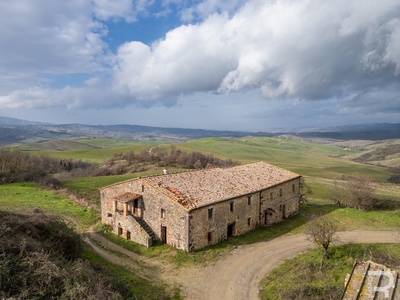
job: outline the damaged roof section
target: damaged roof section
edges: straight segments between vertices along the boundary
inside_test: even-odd
[[[188,209],[193,209],[229,199],[263,190],[283,182],[291,180],[300,177],[300,175],[264,162],[255,163],[228,168],[217,168],[178,173],[165,175],[151,176],[142,179],[160,190]]]
[[[342,300],[374,299],[383,299],[400,300],[399,270],[387,268],[383,265],[375,263],[371,261],[356,261],[354,265],[351,273],[347,275],[345,282],[345,289],[343,293]]]

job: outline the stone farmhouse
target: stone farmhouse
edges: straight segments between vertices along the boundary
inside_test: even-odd
[[[100,189],[101,201],[102,222],[111,225],[114,232],[120,236],[149,247],[156,238],[169,245],[188,251],[200,249],[208,245],[217,243],[230,237],[240,235],[252,230],[259,226],[268,226],[298,213],[299,209],[300,189],[300,175],[264,162],[255,163],[227,168],[215,168],[152,176],[138,178],[118,183]]]

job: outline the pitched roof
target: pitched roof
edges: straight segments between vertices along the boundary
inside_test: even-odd
[[[398,270],[390,269],[380,264],[375,263],[371,261],[356,261],[354,265],[351,273],[346,276],[345,289],[343,293],[342,300],[371,299],[400,299],[400,293],[399,274]],[[385,295],[385,290],[388,293]]]
[[[193,209],[262,190],[292,179],[300,177],[300,175],[264,162],[255,163],[228,168],[217,168],[177,173],[165,175],[151,176],[143,178],[144,181],[184,206],[188,209]]]

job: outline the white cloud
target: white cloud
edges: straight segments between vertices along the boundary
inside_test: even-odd
[[[212,91],[217,89],[221,81],[227,73],[235,65],[235,60],[229,49],[222,58],[221,54],[227,47],[216,28],[223,26],[228,18],[224,15],[215,15],[208,19],[200,26],[194,25],[182,26],[168,33],[165,39],[157,42],[150,46],[137,42],[127,43],[120,47],[117,56],[117,64],[115,68],[114,79],[116,88],[123,90],[141,100],[150,100],[200,91]]]
[[[92,8],[89,1],[81,1],[77,0],[65,1],[41,0],[34,1],[28,0],[0,1],[0,40],[1,44],[0,51],[0,80],[5,88],[0,91],[0,95],[11,91],[7,86],[13,87],[15,83],[11,79],[22,79],[19,88],[23,89],[35,85],[39,82],[46,84],[42,76],[46,74],[66,74],[92,72],[102,70],[106,57],[105,53],[107,46],[102,39],[105,33],[105,29],[102,24],[92,19],[91,14]]]
[[[191,1],[179,0],[148,1],[144,0],[73,0],[65,1],[43,0],[0,1],[0,108],[66,107],[70,109],[122,107],[136,104],[143,107],[163,103],[166,107],[187,101],[195,94],[201,102],[201,95],[207,98],[207,110],[212,111],[211,103],[223,100],[224,105],[214,106],[227,113],[229,98],[234,98],[235,112],[240,111],[239,104],[243,103],[242,109],[247,110],[248,97],[263,94],[264,102],[257,98],[251,111],[266,111],[260,106],[273,107],[266,112],[283,115],[291,108],[298,111],[297,117],[307,119],[308,114],[319,114],[324,117],[331,113],[346,117],[352,114],[368,115],[372,112],[386,114],[398,113],[400,109],[399,87],[400,65],[400,4],[398,0],[343,0],[331,1],[309,0],[218,0]],[[106,22],[134,22],[141,16],[164,16],[159,10],[164,8],[167,16],[174,15],[171,10],[192,24],[182,25],[168,32],[165,37],[149,45],[136,41],[128,41],[120,46],[117,53],[112,54],[108,47]],[[65,77],[81,76],[79,84],[64,82]],[[278,102],[289,106],[277,109]]]
[[[379,88],[398,81],[398,71],[400,67],[400,42],[398,25],[400,21],[400,2],[391,0],[383,2],[354,0],[350,1],[255,1],[248,2],[231,17],[227,14],[212,14],[202,23],[179,27],[169,32],[163,40],[148,46],[134,42],[123,45],[118,52],[118,58],[114,76],[116,86],[127,91],[134,97],[144,100],[201,91],[237,92],[243,90],[256,88],[261,90],[267,98],[278,97],[298,97],[306,99],[328,99],[332,97],[340,97],[350,92],[363,92],[368,84],[372,88]],[[204,1],[203,6],[215,9],[216,1]],[[384,74],[386,82],[378,80]],[[371,80],[371,75],[376,81]]]

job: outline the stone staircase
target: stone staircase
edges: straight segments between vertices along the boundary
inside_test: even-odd
[[[157,239],[157,237],[153,230],[152,229],[143,219],[139,217],[133,216],[133,217],[146,232],[152,239],[153,241]]]

